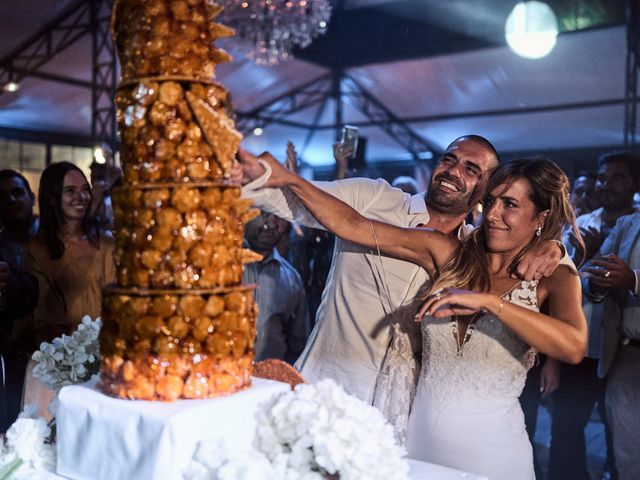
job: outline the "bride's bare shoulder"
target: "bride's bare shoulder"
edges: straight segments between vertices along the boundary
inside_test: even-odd
[[[559,265],[550,277],[546,277],[541,280],[539,284],[539,288],[545,291],[547,295],[555,295],[561,298],[568,298],[567,295],[573,295],[574,297],[581,298],[581,284],[579,275],[568,265]]]

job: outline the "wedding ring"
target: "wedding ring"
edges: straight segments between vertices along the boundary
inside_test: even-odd
[[[609,278],[611,276],[611,272],[609,270],[605,270],[604,276],[605,278]]]

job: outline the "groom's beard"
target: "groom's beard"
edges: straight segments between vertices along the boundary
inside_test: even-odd
[[[436,178],[431,180],[429,187],[425,195],[425,202],[429,208],[448,215],[459,215],[468,213],[478,201],[479,197],[478,191],[479,187],[477,184],[472,190],[465,189],[460,181],[447,175],[446,173],[442,173]],[[441,194],[434,186],[435,182],[440,182],[438,181],[445,180],[450,182],[459,187],[461,190],[458,195],[453,196]]]

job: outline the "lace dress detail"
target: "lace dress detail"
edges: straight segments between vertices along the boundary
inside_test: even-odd
[[[410,457],[442,464],[489,476],[490,480],[498,479],[513,480],[534,478],[530,445],[524,427],[524,421],[518,398],[522,391],[528,370],[534,364],[536,352],[507,327],[494,315],[486,313],[481,315],[470,328],[467,338],[460,348],[452,319],[427,317],[422,322],[423,356],[419,382],[408,425],[407,446]],[[506,301],[538,312],[537,295],[537,281],[520,283],[502,297]],[[486,456],[498,457],[499,462],[492,466]]]
[[[401,445],[406,445],[406,435],[409,416],[419,378],[420,368],[412,347],[412,338],[410,334],[402,329],[398,321],[391,324],[391,341],[377,378],[374,394],[373,405],[379,409],[387,421],[392,425],[397,442]],[[419,331],[415,336],[419,338]]]
[[[433,393],[437,402],[436,408],[445,408],[447,402],[453,398],[468,397],[476,400],[498,396],[518,398],[524,386],[527,372],[535,359],[535,350],[524,343],[513,331],[508,328],[494,315],[484,314],[479,317],[475,324],[469,326],[467,341],[459,348],[455,331],[455,323],[451,317],[440,318],[426,317],[422,323],[423,339],[423,355],[422,372],[424,381],[434,386]],[[538,312],[536,293],[537,282],[522,282],[520,287],[506,294],[502,299]]]

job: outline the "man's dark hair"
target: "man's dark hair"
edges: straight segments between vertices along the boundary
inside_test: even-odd
[[[499,155],[497,151],[491,142],[484,137],[479,135],[471,134],[469,135],[464,135],[457,138],[447,146],[447,149],[451,147],[455,143],[461,140],[470,140],[474,142],[479,144],[488,150],[494,155],[496,159],[498,164],[500,164],[501,160]]]
[[[33,197],[34,195],[30,185],[27,179],[19,172],[15,170],[9,169],[2,169],[0,172],[0,180],[11,178],[16,178],[20,179],[29,193]]]
[[[615,152],[610,152],[603,155],[599,158],[598,163],[599,167],[611,163],[618,163],[625,164],[630,175],[633,181],[636,186],[640,185],[640,155],[627,151],[613,151]]]

